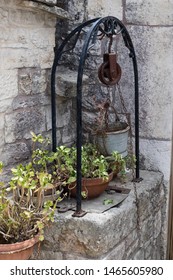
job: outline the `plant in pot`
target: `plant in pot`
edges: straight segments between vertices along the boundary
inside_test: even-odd
[[[45,200],[52,200],[56,199],[63,193],[64,189],[64,185],[66,185],[66,181],[68,177],[68,175],[66,174],[68,170],[65,169],[63,164],[61,160],[61,150],[59,147],[59,154],[57,148],[57,152],[53,152],[48,149],[47,146],[48,146],[50,142],[48,138],[44,138],[41,134],[36,135],[35,133],[31,132],[32,136],[32,161],[31,163],[34,170],[34,175],[37,179],[38,181],[38,185],[37,192],[35,192],[35,194],[40,193],[43,195]]]
[[[110,165],[110,167],[113,171],[113,177],[115,177],[118,175],[121,180],[124,181],[127,179],[127,176],[126,176],[129,171],[132,170],[132,174],[135,168],[136,164],[136,158],[134,154],[123,157],[122,154],[118,153],[117,151],[113,151],[111,155],[112,156],[107,156],[106,158],[108,161]]]
[[[98,197],[99,195],[103,193],[112,179],[113,177],[113,173],[110,167],[109,163],[104,155],[103,155],[97,150],[96,146],[90,143],[89,143],[82,146],[82,165],[81,169],[82,177],[82,197],[90,199]],[[76,194],[76,186],[75,184],[68,186],[70,193],[70,194],[73,198]],[[76,160],[72,162],[73,166],[73,169],[76,170]],[[76,159],[75,155],[77,150],[73,150],[73,158]]]
[[[38,196],[38,200],[34,200],[34,194],[37,190],[37,186],[38,182],[36,177],[34,177],[34,173],[31,164],[27,164],[25,168],[18,169],[18,173],[14,172],[13,176],[8,185],[8,186],[1,184],[0,189],[0,260],[16,260],[29,259],[32,253],[34,245],[40,241],[44,240],[44,228],[54,221],[54,214],[58,200],[54,202],[50,201],[43,202],[43,196]],[[0,164],[1,168],[2,171],[2,164]]]

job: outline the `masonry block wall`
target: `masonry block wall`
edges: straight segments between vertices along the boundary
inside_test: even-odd
[[[55,28],[58,17],[62,18],[57,23],[57,45],[61,40],[61,35],[66,34],[76,26],[89,18],[112,15],[119,18],[127,26],[134,44],[137,56],[139,71],[140,112],[140,146],[141,168],[163,172],[165,180],[169,180],[170,166],[171,136],[172,97],[173,63],[173,42],[172,38],[173,26],[173,1],[151,0],[144,1],[138,0],[95,1],[87,0],[68,1],[44,0],[40,1],[0,0],[0,7],[0,114],[0,158],[8,168],[18,163],[29,159],[31,150],[31,141],[30,130],[51,137],[50,83],[50,71],[53,61],[53,52],[55,45]],[[144,174],[145,180],[139,188],[140,204],[140,214],[142,225],[141,233],[143,245],[142,250],[137,237],[136,213],[133,192],[128,199],[127,204],[121,205],[119,209],[113,209],[110,213],[102,215],[106,218],[100,224],[100,216],[94,217],[89,221],[91,214],[82,220],[71,219],[71,214],[67,213],[64,219],[57,214],[57,221],[44,244],[43,258],[68,259],[75,257],[81,259],[95,258],[108,259],[149,259],[165,257],[165,246],[164,241],[166,230],[166,188],[161,174],[150,173]],[[72,57],[64,58],[64,64],[67,68],[61,69],[59,80],[57,102],[58,106],[57,115],[57,144],[72,144],[75,140],[75,89],[76,73],[81,45],[80,41],[75,52]],[[99,87],[92,74],[96,72],[97,67],[102,60],[100,55],[104,52],[105,45],[97,44],[98,53],[94,50],[91,55],[91,59],[86,68],[86,75],[83,79],[93,78],[91,86],[85,89],[83,102],[85,122],[92,123],[94,116],[92,96]],[[118,61],[123,67],[124,74],[121,81],[121,85],[128,109],[134,114],[133,81],[133,74],[132,67],[127,58],[128,52],[122,48],[122,44],[120,40],[118,52]],[[89,240],[88,237],[88,225],[94,228],[98,233],[100,243],[94,243],[93,232],[89,231]],[[57,8],[58,3],[69,12],[71,19],[67,20],[67,13]],[[79,252],[72,253],[74,239],[79,248]],[[113,239],[107,238],[105,224],[111,229],[108,233]],[[153,175],[160,178],[153,181]],[[127,221],[125,213],[130,213]],[[102,242],[103,237],[106,248]],[[57,248],[53,245],[55,240]]]
[[[0,153],[1,157],[0,160],[4,162],[5,166],[10,168],[13,165],[28,159],[31,151],[31,140],[30,130],[51,137],[51,120],[49,83],[50,79],[50,70],[53,62],[55,42],[55,29],[57,17],[63,18],[67,16],[66,12],[51,5],[50,7],[30,1],[9,0],[9,1],[2,0],[0,3],[0,58],[1,62],[0,67]],[[59,99],[61,109],[58,114],[59,121],[57,125],[58,133],[58,143],[68,143],[72,141],[72,133],[69,132],[72,101],[70,100]]]
[[[166,180],[169,180],[170,166],[172,93],[171,86],[173,75],[173,58],[172,23],[173,19],[172,14],[173,1],[144,1],[127,0],[105,1],[86,1],[82,0],[74,1],[50,1],[31,1],[11,0],[7,1],[3,0],[0,3],[0,20],[1,24],[0,47],[1,62],[0,69],[0,146],[1,159],[8,166],[28,158],[30,153],[30,130],[50,136],[51,132],[50,91],[48,83],[50,79],[50,70],[53,60],[53,51],[55,44],[55,27],[57,19],[57,12],[61,19],[57,25],[57,44],[59,44],[62,32],[66,34],[81,22],[94,17],[112,15],[119,18],[127,27],[132,39],[136,51],[139,71],[140,115],[140,145],[141,167],[163,172]],[[59,143],[72,144],[75,140],[75,98],[74,90],[75,80],[73,79],[68,91],[73,87],[73,98],[64,97],[61,91],[58,95],[57,138]],[[122,46],[120,41],[118,53],[118,61],[123,67],[123,74],[121,84],[128,109],[133,112],[134,104],[133,93],[133,75],[132,66],[127,52]],[[92,103],[86,95],[84,101],[84,120],[89,122],[93,120]],[[101,61],[100,51],[99,56],[94,54],[88,66],[88,73],[96,69]],[[72,58],[68,57],[68,66],[77,69],[80,47],[79,43],[78,50],[78,57]],[[69,11],[70,19],[68,21],[66,11],[59,12],[57,4]],[[65,82],[66,78],[62,77],[61,84]],[[93,91],[93,85],[88,91]],[[49,7],[43,3],[49,4]]]
[[[163,172],[166,180],[169,180],[170,168],[171,141],[172,121],[172,102],[173,92],[170,85],[173,78],[173,42],[172,38],[173,26],[173,1],[149,1],[151,0],[143,1],[126,0],[124,8],[124,19],[127,24],[134,39],[139,68],[140,106],[140,132],[141,154],[141,160],[145,168],[159,170]]]
[[[74,27],[82,22],[95,17],[102,17],[110,15],[114,16],[122,20],[129,32],[133,42],[137,56],[139,76],[140,122],[140,150],[141,168],[163,172],[166,181],[169,181],[170,171],[170,162],[172,119],[172,90],[171,85],[173,78],[173,46],[172,33],[173,15],[172,11],[173,5],[173,1],[155,1],[149,0],[145,1],[131,0],[101,1],[89,1],[79,0],[77,1],[66,1],[67,8],[72,17],[72,21],[69,22],[67,30],[72,30]],[[88,96],[84,96],[84,122],[89,123],[93,121],[94,112],[93,107],[93,101],[91,101],[93,94],[100,95],[100,88],[97,82],[97,69],[102,60],[102,55],[104,51],[104,45],[98,45],[90,54],[90,60],[88,59],[86,63],[86,71],[93,79],[89,89]],[[118,44],[118,61],[122,69],[122,77],[120,83],[127,107],[132,114],[132,123],[134,126],[134,84],[133,69],[131,60],[128,56],[128,52],[121,40]],[[71,60],[68,56],[69,66],[77,68],[79,48]],[[95,89],[92,85],[95,84]]]

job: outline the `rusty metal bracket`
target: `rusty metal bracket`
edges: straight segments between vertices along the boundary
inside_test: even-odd
[[[71,216],[74,217],[78,217],[79,218],[84,216],[88,213],[85,211],[82,210],[82,209],[79,211],[75,211],[73,215]]]

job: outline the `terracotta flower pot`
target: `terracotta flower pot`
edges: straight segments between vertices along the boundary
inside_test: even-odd
[[[39,240],[39,235],[36,235],[36,236],[28,240],[11,244],[0,244],[0,260],[25,260],[29,259],[32,254],[34,246]]]
[[[106,189],[109,183],[112,179],[113,177],[113,173],[110,173],[108,179],[106,180],[102,178],[82,178],[82,192],[85,192],[87,200],[88,199],[92,199],[97,197],[101,195]],[[71,197],[76,197],[76,186],[74,185],[75,186],[70,186],[70,193]]]

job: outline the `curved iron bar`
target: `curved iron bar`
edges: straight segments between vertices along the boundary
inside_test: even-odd
[[[57,142],[56,131],[56,91],[55,86],[56,72],[59,60],[61,59],[62,54],[69,51],[69,49],[68,49],[64,51],[63,52],[64,48],[73,36],[77,34],[77,35],[76,39],[74,43],[76,44],[77,41],[83,28],[96,21],[98,19],[96,18],[94,19],[93,19],[83,23],[76,28],[65,38],[60,46],[55,51],[54,61],[53,64],[51,72],[51,102],[52,120],[52,150],[55,151],[56,151]],[[76,45],[73,45],[73,49],[75,46]],[[70,50],[72,49],[71,47]]]
[[[132,41],[130,36],[126,28],[122,22],[116,17],[109,16],[102,18],[96,18],[88,21],[82,24],[71,32],[56,51],[55,56],[54,63],[52,69],[51,83],[52,99],[52,132],[53,150],[57,149],[56,148],[56,117],[55,94],[55,76],[56,68],[63,52],[65,46],[71,38],[78,32],[77,38],[74,43],[76,43],[83,28],[91,24],[92,25],[88,32],[85,40],[83,46],[81,54],[78,68],[77,87],[77,144],[77,190],[76,199],[77,203],[75,216],[79,216],[82,212],[81,207],[82,200],[81,193],[81,186],[82,182],[81,169],[82,140],[82,84],[83,74],[85,62],[88,56],[88,52],[91,46],[89,46],[90,42],[95,43],[97,37],[103,34],[102,38],[105,36],[116,35],[121,33],[124,41],[125,46],[129,49],[130,53],[129,54],[133,61],[134,74],[135,92],[135,144],[136,166],[136,181],[140,181],[139,170],[139,111],[138,72],[136,56]],[[121,29],[117,30],[118,26]],[[98,35],[99,31],[101,33]],[[101,23],[103,26],[102,28]]]

